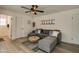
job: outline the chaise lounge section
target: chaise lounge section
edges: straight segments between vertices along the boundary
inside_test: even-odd
[[[51,52],[53,50],[57,43],[57,41],[56,37],[52,37],[48,36],[49,37],[46,37],[38,42],[38,47],[42,50],[46,52]]]

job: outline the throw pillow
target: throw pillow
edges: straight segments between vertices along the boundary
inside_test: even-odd
[[[41,30],[38,30],[39,35],[41,32]]]
[[[53,31],[52,36],[53,36],[57,37],[59,33],[58,31]]]

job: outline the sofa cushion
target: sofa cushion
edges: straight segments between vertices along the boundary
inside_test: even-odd
[[[59,33],[58,31],[52,31],[54,32],[49,32],[49,36],[53,36],[57,37]]]
[[[49,31],[49,36],[52,36],[53,32],[54,31]]]
[[[43,30],[43,32],[41,33],[49,35],[49,30]]]
[[[34,32],[37,34],[41,34],[43,30],[41,29],[36,29]]]

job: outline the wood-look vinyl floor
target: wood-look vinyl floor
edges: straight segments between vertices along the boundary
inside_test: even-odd
[[[14,40],[12,40],[7,37],[1,37],[5,40],[3,41],[1,41],[0,44],[0,53],[34,53],[34,51],[32,49],[28,48],[21,43],[27,41],[27,38],[21,38]],[[79,46],[74,44],[62,43],[58,45],[57,45],[54,50],[54,51],[51,52],[53,53],[79,53]],[[39,53],[38,51],[37,53]],[[43,53],[42,51],[41,53]],[[35,53],[36,53],[36,52],[35,51]]]

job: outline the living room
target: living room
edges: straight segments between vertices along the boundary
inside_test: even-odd
[[[39,12],[38,11],[36,15],[36,11],[35,9],[34,13],[35,11],[34,15],[32,12],[26,13],[25,12],[29,10],[29,9],[26,8],[32,8],[33,5],[21,5],[23,6],[19,5],[18,6],[16,5],[0,5],[0,14],[3,15],[11,16],[12,17],[11,20],[11,34],[8,35],[11,35],[11,38],[9,38],[12,42],[17,43],[18,41],[18,44],[14,45],[15,46],[17,45],[21,47],[18,47],[22,49],[25,51],[19,51],[22,52],[29,50],[28,52],[30,53],[31,51],[31,47],[33,51],[34,50],[33,52],[38,53],[44,53],[48,52],[48,51],[46,50],[51,50],[46,46],[45,51],[43,47],[43,51],[42,52],[42,47],[40,50],[39,47],[36,45],[40,45],[39,46],[43,43],[40,44],[40,43],[35,44],[36,43],[32,42],[34,37],[34,39],[37,38],[36,40],[39,42],[47,43],[49,44],[49,47],[52,43],[54,45],[53,41],[50,40],[51,39],[51,36],[49,36],[50,34],[48,35],[49,32],[54,32],[54,31],[58,33],[58,32],[61,33],[61,40],[60,38],[61,42],[58,45],[62,43],[62,46],[66,47],[67,49],[64,48],[63,50],[63,48],[58,46],[57,48],[55,43],[55,47],[51,48],[52,51],[52,52],[64,53],[71,52],[69,53],[74,52],[72,53],[77,52],[79,52],[78,50],[79,48],[79,38],[78,40],[79,36],[78,38],[79,30],[78,32],[79,28],[78,26],[79,24],[79,5],[34,5],[35,7],[38,6],[37,8],[38,8],[37,10],[41,10],[41,13]],[[46,37],[50,37],[48,38],[50,41],[51,43],[51,44],[49,43],[48,42],[48,41],[45,40],[45,42],[41,41],[44,40]],[[0,37],[5,39],[6,40],[6,38],[5,38],[6,36],[0,36]],[[40,33],[41,32],[37,30],[43,30],[42,31],[43,35]],[[29,37],[29,41],[27,41],[27,37]],[[57,40],[56,38],[52,39],[56,41]],[[37,35],[38,32],[41,35]],[[46,43],[44,46],[42,45],[44,48],[45,47]],[[39,40],[38,40],[39,38],[43,38]],[[33,44],[31,45],[29,44],[34,43],[34,45]],[[22,45],[20,44],[19,43],[23,43]],[[19,52],[18,50],[15,52]],[[45,37],[43,37],[44,34]],[[27,42],[31,41],[30,42],[30,43]],[[6,52],[4,51],[3,51],[4,53]],[[57,37],[56,33],[55,34]],[[74,48],[73,50],[71,49]],[[52,50],[55,49],[54,51]],[[56,46],[56,50],[55,48]],[[49,51],[50,53],[51,51]],[[31,10],[33,9],[30,9]],[[37,31],[37,34],[36,32]],[[7,45],[7,42],[6,43]],[[72,47],[73,46],[75,47]],[[71,48],[68,48],[69,47]]]

